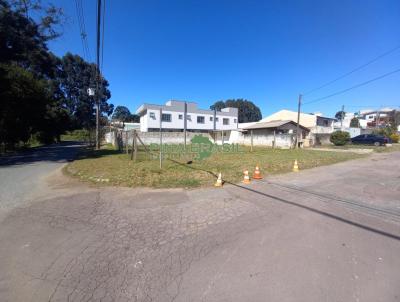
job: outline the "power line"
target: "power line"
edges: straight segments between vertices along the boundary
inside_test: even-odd
[[[75,2],[77,17],[78,23],[80,36],[82,44],[83,54],[83,55],[86,59],[86,50],[84,41],[83,36],[82,22],[80,12],[78,1],[79,0],[75,0]]]
[[[334,83],[352,74],[357,71],[358,71],[371,64],[388,55],[394,52],[399,49],[400,49],[400,45],[396,47],[374,58],[366,63],[361,65],[350,71],[324,84],[306,92],[302,95],[304,96],[321,89]]]
[[[83,37],[87,54],[89,62],[90,60],[91,62],[91,57],[90,50],[87,39],[87,35],[85,23],[85,20],[83,7],[82,0],[79,0],[81,14],[82,18],[83,30]]]
[[[96,149],[99,150],[100,148],[100,135],[99,130],[100,130],[99,126],[100,118],[100,82],[101,78],[100,69],[100,40],[101,32],[100,34],[101,26],[101,0],[97,0],[97,5],[96,32],[97,36],[96,43],[96,63],[97,67],[96,80]]]
[[[337,95],[342,94],[356,88],[366,85],[370,83],[381,79],[391,75],[395,73],[400,72],[400,68],[382,75],[372,79],[358,84],[348,88],[331,94],[324,97],[318,98],[308,102],[302,104],[305,105],[321,101],[332,97]]]
[[[83,51],[83,55],[85,59],[90,61],[91,60],[90,51],[87,40],[87,36],[85,24],[85,20],[83,10],[82,1],[80,0],[75,0],[76,9],[78,22]]]
[[[106,0],[103,0],[103,7],[102,24],[102,30],[101,53],[101,59],[100,70],[102,73],[103,67],[104,49],[104,38],[105,26],[105,22],[106,4]]]

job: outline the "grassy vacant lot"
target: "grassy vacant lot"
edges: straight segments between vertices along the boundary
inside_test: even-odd
[[[317,147],[317,148],[340,149],[344,150],[359,149],[371,149],[375,152],[381,153],[382,152],[387,152],[400,151],[400,144],[396,143],[389,147],[381,146],[366,145],[352,144],[348,144],[343,146],[325,145]]]
[[[88,151],[79,159],[71,163],[65,168],[65,172],[86,181],[101,184],[132,187],[142,186],[147,187],[189,187],[210,186],[215,182],[217,173],[221,172],[224,180],[236,183],[243,179],[243,169],[248,169],[251,175],[257,163],[264,175],[288,172],[292,170],[294,159],[298,160],[300,169],[305,169],[323,165],[327,165],[347,160],[363,157],[364,156],[351,153],[343,153],[322,151],[290,150],[256,148],[251,154],[248,149],[242,153],[219,153],[201,161],[194,161],[190,165],[182,161],[164,160],[163,169],[159,169],[159,160],[155,159],[151,160],[141,152],[137,162],[132,162],[127,154],[122,154],[109,147],[99,151]]]

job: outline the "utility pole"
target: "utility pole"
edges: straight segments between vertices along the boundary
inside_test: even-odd
[[[186,153],[187,137],[187,102],[185,102],[184,105],[184,117],[183,115],[184,121],[184,149]]]
[[[100,131],[99,127],[100,113],[100,87],[99,83],[101,78],[100,71],[100,34],[101,12],[101,0],[97,0],[97,33],[96,54],[97,73],[96,76],[96,149],[99,150],[100,148]]]
[[[343,121],[345,113],[344,112],[344,105],[342,105],[341,114],[341,131],[343,131]]]
[[[300,116],[301,104],[302,98],[302,94],[299,94],[298,103],[298,112],[297,119],[296,136],[296,148],[295,146],[296,150],[299,146],[299,134],[300,128],[299,130],[300,126],[299,128]]]
[[[380,109],[381,111],[380,107],[377,112],[377,113],[375,121],[376,119],[376,123],[375,128],[379,128],[380,116]]]
[[[162,154],[163,156],[162,147],[162,108],[160,108],[159,112],[160,124],[159,122],[160,127],[159,131],[160,145],[159,162],[160,169],[162,169]]]

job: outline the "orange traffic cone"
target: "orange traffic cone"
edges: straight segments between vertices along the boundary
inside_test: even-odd
[[[223,185],[222,177],[221,173],[219,173],[216,183],[213,185],[216,187],[222,187]]]
[[[248,184],[250,183],[250,179],[248,170],[246,170],[242,173],[244,173],[244,176],[243,183]]]
[[[298,165],[297,160],[295,160],[293,168],[293,172],[299,172],[299,168]]]
[[[253,175],[253,179],[262,179],[261,173],[258,164],[255,168],[254,174]]]

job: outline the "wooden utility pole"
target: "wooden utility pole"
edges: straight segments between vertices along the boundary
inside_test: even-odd
[[[343,121],[345,113],[344,112],[344,105],[342,105],[341,114],[341,131],[343,131]]]
[[[160,148],[159,146],[160,150],[159,156],[160,164],[160,169],[162,169],[162,110],[161,107],[159,112],[160,126],[159,132],[160,140]]]
[[[250,130],[251,138],[251,152],[253,152],[253,130]]]
[[[299,125],[300,119],[300,114],[301,106],[302,96],[303,95],[299,94],[298,103],[298,112],[297,119],[296,136],[296,148],[295,146],[296,150],[299,146],[299,133],[300,129]]]
[[[100,86],[99,84],[101,76],[100,73],[100,38],[101,10],[101,0],[97,0],[97,39],[96,50],[97,48],[96,54],[97,74],[96,79],[97,77],[96,86],[96,149],[99,150],[100,148],[100,128],[99,124],[100,116],[100,94],[99,90]]]
[[[377,114],[375,120],[375,128],[379,128],[380,118],[380,107],[377,112]]]
[[[184,149],[186,153],[187,137],[187,102],[185,102],[184,105],[184,117],[183,115],[184,121]]]

